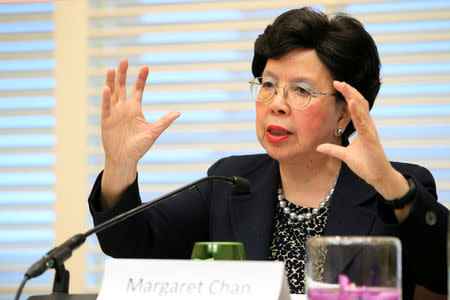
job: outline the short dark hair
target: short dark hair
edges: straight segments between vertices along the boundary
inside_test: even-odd
[[[380,61],[377,48],[372,38],[359,21],[352,17],[343,13],[338,13],[330,19],[324,13],[316,11],[309,7],[304,7],[285,12],[275,19],[272,25],[268,25],[263,34],[259,35],[254,45],[254,55],[252,65],[252,72],[255,78],[261,76],[269,58],[276,59],[296,49],[314,49],[320,59],[328,69],[335,80],[347,82],[358,90],[369,103],[371,109],[380,88]],[[343,133],[343,145],[348,145],[348,138],[356,130],[351,121]],[[339,94],[337,98],[343,100],[343,96]]]

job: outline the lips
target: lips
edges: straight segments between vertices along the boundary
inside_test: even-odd
[[[290,132],[286,129],[280,126],[276,125],[269,125],[267,128],[267,139],[272,143],[279,143],[283,141],[288,138],[292,133]]]

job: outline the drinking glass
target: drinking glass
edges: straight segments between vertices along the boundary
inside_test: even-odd
[[[238,242],[196,242],[194,245],[191,257],[191,259],[198,260],[245,260],[245,254],[242,243]]]
[[[361,300],[398,300],[402,299],[401,280],[401,243],[396,237],[336,236],[310,237],[306,245],[306,261],[305,284],[308,299],[315,300],[337,299],[344,300],[356,299]]]

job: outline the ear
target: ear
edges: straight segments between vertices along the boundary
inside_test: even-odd
[[[340,127],[344,132],[351,120],[351,115],[346,101],[339,101],[339,103],[337,103],[338,114],[338,118],[336,123],[335,134],[336,136],[340,136],[342,134],[338,134],[337,131]]]

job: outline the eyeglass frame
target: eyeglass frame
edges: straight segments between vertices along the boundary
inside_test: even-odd
[[[308,100],[304,105],[300,107],[293,105],[289,102],[289,95],[286,90],[286,88],[288,85],[298,83],[296,82],[288,83],[288,84],[284,86],[279,85],[275,83],[273,83],[274,87],[274,91],[270,97],[267,100],[263,101],[257,99],[253,94],[252,90],[254,85],[262,85],[262,83],[256,82],[254,82],[259,80],[257,79],[268,78],[273,78],[271,77],[255,77],[254,79],[248,82],[250,84],[250,88],[252,96],[256,102],[265,103],[266,103],[272,100],[275,94],[276,96],[277,92],[278,87],[279,88],[283,89],[283,94],[287,99],[286,101],[288,105],[294,108],[298,109],[302,109],[306,107],[311,101],[312,97],[312,95],[321,95],[338,96],[338,94],[336,93],[330,93],[315,91],[309,90],[305,88],[305,92],[306,90],[310,95]]]

